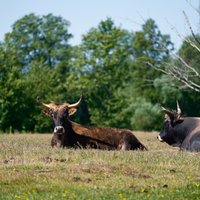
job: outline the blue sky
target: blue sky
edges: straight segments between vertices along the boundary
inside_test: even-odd
[[[178,32],[184,36],[188,35],[190,33],[187,26],[182,12],[185,11],[196,34],[199,30],[200,18],[198,14],[190,4],[197,8],[199,7],[199,0],[2,0],[0,7],[0,40],[2,41],[5,33],[11,31],[11,27],[14,22],[27,14],[34,13],[38,15],[45,15],[50,13],[61,16],[69,21],[71,24],[69,28],[70,33],[75,37],[70,41],[72,45],[80,44],[82,35],[88,32],[89,29],[98,25],[101,20],[105,20],[108,16],[112,18],[116,25],[133,32],[141,30],[141,26],[147,18],[153,18],[163,34],[169,34],[176,47],[178,48],[182,41],[175,30],[173,28],[175,27]]]

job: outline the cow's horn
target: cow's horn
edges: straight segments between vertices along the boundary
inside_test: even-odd
[[[166,110],[165,108],[161,106],[161,110],[163,111],[167,111]]]
[[[160,111],[162,111],[171,118],[172,114],[172,112],[168,110],[163,107],[161,107],[162,110]]]
[[[172,112],[170,112],[170,111],[165,108],[161,106],[161,111],[162,111],[167,114]]]
[[[48,104],[43,103],[41,102],[42,105],[48,108],[50,108],[52,107]]]
[[[37,96],[37,99],[36,99],[38,103],[43,105],[44,106],[50,108],[50,105],[48,104],[46,104],[41,101],[41,97],[39,96]]]
[[[77,102],[73,104],[68,105],[68,108],[73,108],[78,106],[79,105],[80,105],[82,98],[82,96],[81,96],[78,102]]]
[[[178,101],[177,102],[177,112],[180,116],[181,115],[181,111]]]

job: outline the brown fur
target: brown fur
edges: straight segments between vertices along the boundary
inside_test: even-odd
[[[145,146],[140,142],[130,130],[126,129],[122,129],[107,127],[100,127],[84,126],[69,120],[68,117],[76,112],[76,108],[69,108],[69,103],[64,103],[60,105],[53,102],[49,104],[42,104],[45,105],[43,112],[52,118],[54,122],[55,127],[63,127],[64,132],[62,133],[54,131],[51,143],[52,147],[55,146],[69,147],[90,148],[100,149],[113,150],[137,150],[135,149],[147,150]],[[64,115],[67,113],[66,117]],[[54,113],[52,116],[52,112]]]

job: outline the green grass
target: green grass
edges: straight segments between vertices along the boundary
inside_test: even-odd
[[[200,153],[181,152],[176,148],[171,147],[166,144],[158,142],[156,138],[157,133],[149,133],[137,132],[136,136],[148,147],[148,151],[127,151],[125,152],[115,151],[60,149],[50,147],[51,134],[32,134],[0,135],[0,199],[4,200],[17,199],[32,200],[45,199],[73,199],[94,200],[103,199],[107,200],[144,199],[199,199],[200,195]]]

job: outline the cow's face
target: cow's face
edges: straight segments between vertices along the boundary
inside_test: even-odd
[[[81,98],[77,103],[73,104],[64,103],[62,104],[57,104],[54,102],[49,103],[51,104],[46,104],[42,103],[43,107],[44,105],[43,113],[48,116],[51,117],[52,120],[54,125],[54,129],[53,133],[59,136],[60,137],[66,133],[66,130],[68,121],[68,117],[74,114],[76,111],[77,110],[76,107],[80,104],[81,100]]]
[[[65,130],[67,125],[68,117],[72,115],[76,112],[76,108],[68,108],[68,106],[64,104],[62,105],[58,105],[57,107],[51,108],[50,107],[48,116],[50,116],[52,118],[54,126],[54,134],[62,135],[63,134],[67,131]]]
[[[163,108],[162,109],[162,110],[165,114],[165,118],[163,124],[163,126],[158,136],[157,137],[159,141],[168,143],[170,145],[175,145],[177,141],[176,142],[177,136],[177,132],[176,130],[178,125],[183,122],[183,118],[180,117],[181,113],[179,106],[177,104],[177,111],[170,111]]]
[[[160,142],[165,142],[169,144],[170,145],[174,144],[175,143],[174,132],[174,128],[171,123],[171,120],[165,119],[163,125],[163,126],[158,136],[157,137]]]

